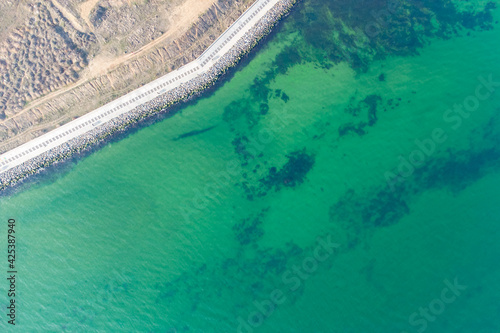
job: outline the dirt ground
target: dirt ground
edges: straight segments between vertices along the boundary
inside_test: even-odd
[[[0,0],[0,8],[12,12],[10,19],[0,18],[0,28],[5,28],[0,34],[0,98],[0,153],[11,149],[96,108],[194,59],[249,6],[254,0],[58,0],[42,1],[28,0],[15,4],[6,0]]]
[[[169,15],[167,19],[175,23],[170,29],[161,36],[145,45],[136,51],[131,53],[118,56],[114,56],[104,50],[95,56],[81,74],[81,79],[67,86],[57,90],[31,102],[26,108],[17,114],[21,114],[45,102],[93,79],[102,75],[106,75],[110,71],[127,62],[129,62],[142,56],[166,40],[179,38],[182,34],[186,32],[191,25],[218,0],[186,0],[180,5],[175,7]],[[80,8],[82,14],[86,14],[91,11],[100,0],[90,0],[83,3]],[[66,11],[65,17],[71,22],[76,19],[73,15]],[[55,4],[57,1],[52,0]],[[80,29],[84,29],[79,25]]]

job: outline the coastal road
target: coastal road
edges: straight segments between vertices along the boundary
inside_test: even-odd
[[[138,106],[148,103],[155,98],[208,71],[212,64],[229,51],[244,34],[248,31],[270,10],[281,0],[258,0],[246,11],[197,59],[176,70],[169,73],[117,99],[68,123],[5,153],[0,156],[0,174],[1,174],[66,142],[78,137],[115,118],[130,111]]]

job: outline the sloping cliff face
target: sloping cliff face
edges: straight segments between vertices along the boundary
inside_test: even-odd
[[[16,50],[12,48],[12,36],[8,37],[4,43],[11,43],[0,50],[0,71],[8,72],[18,65],[13,59],[19,59],[19,54],[23,55],[27,54],[23,61],[27,68],[13,76],[9,74],[7,83],[3,74],[0,95],[0,153],[7,151],[96,108],[134,89],[195,59],[252,4],[253,0],[216,0],[202,16],[174,38],[169,36],[150,45],[136,45],[135,53],[125,55],[124,61],[108,64],[106,69],[101,75],[93,76],[88,75],[94,62],[93,57],[97,53],[102,34],[94,33],[96,26],[89,27],[82,21],[81,26],[87,31],[80,31],[55,7],[49,3],[39,4],[35,14],[43,11],[48,23],[44,26],[35,25],[34,30],[23,30],[26,26],[15,31],[19,46]],[[46,34],[46,40],[42,43],[36,34]],[[38,63],[34,67],[31,59],[37,59]],[[54,39],[48,34],[58,35]],[[103,23],[95,19],[97,25]],[[32,21],[32,17],[27,19],[28,23]],[[44,51],[46,45],[51,46]],[[54,45],[54,40],[60,43]]]

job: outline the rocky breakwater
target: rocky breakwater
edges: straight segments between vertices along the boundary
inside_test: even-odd
[[[61,162],[73,155],[83,153],[90,150],[97,145],[105,143],[115,136],[125,131],[132,126],[157,114],[173,112],[172,107],[177,104],[197,96],[203,91],[213,85],[229,68],[233,67],[264,37],[268,34],[271,30],[289,11],[298,0],[281,0],[269,11],[247,32],[236,43],[233,47],[216,61],[208,70],[176,88],[169,91],[135,108],[129,112],[121,115],[76,138],[70,140],[14,168],[8,170],[0,174],[0,192],[16,185],[30,176],[37,173],[46,168]]]

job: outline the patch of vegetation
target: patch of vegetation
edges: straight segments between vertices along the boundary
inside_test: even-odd
[[[240,245],[247,245],[252,243],[254,244],[264,235],[264,231],[262,227],[262,221],[269,209],[269,208],[262,210],[256,217],[250,217],[243,219],[238,223],[234,225],[232,229],[235,233],[235,236]]]
[[[258,119],[262,111],[258,112],[254,109],[253,103],[251,103],[246,99],[239,99],[228,104],[224,109],[224,112],[222,117],[224,121],[228,123],[232,131],[234,131],[238,127],[248,128],[252,128],[258,123]]]
[[[492,10],[496,8],[496,4],[490,0],[482,10],[467,9],[461,12],[451,0],[438,1],[432,0],[400,0],[396,1],[388,0],[361,0],[357,1],[345,0],[309,0],[301,2],[292,15],[294,19],[290,30],[299,31],[307,45],[304,49],[295,52],[313,54],[323,69],[346,60],[356,71],[365,72],[373,60],[382,59],[390,55],[397,55],[408,56],[417,54],[419,48],[426,44],[430,37],[449,38],[460,33],[462,29],[477,30],[493,29],[493,21]]]
[[[276,191],[280,190],[283,187],[294,187],[303,183],[307,174],[312,168],[315,161],[313,155],[307,154],[305,149],[293,152],[287,156],[288,160],[286,164],[279,170],[274,167],[270,167],[268,176],[260,180],[263,185],[269,189],[274,187]]]
[[[96,27],[100,26],[103,21],[106,17],[107,8],[104,7],[100,5],[98,5],[93,11],[90,16],[90,20],[93,26],[94,25]]]
[[[355,95],[351,97],[349,105],[345,108],[345,112],[351,115],[355,118],[359,118],[362,114],[366,119],[356,123],[348,123],[340,126],[338,130],[340,137],[352,133],[354,133],[360,136],[366,134],[366,128],[370,127],[375,125],[378,119],[377,114],[379,105],[383,101],[381,96],[374,94],[365,97],[361,102],[356,103]]]
[[[88,64],[87,55],[93,48],[96,39],[93,35],[80,32],[70,25],[57,9],[49,2],[37,2],[24,9],[28,12],[25,22],[16,29],[5,33],[6,37],[0,45],[0,76],[3,80],[0,84],[0,112],[7,110],[14,113],[24,108],[28,102],[45,95],[65,85],[75,82],[78,78],[78,72]]]

